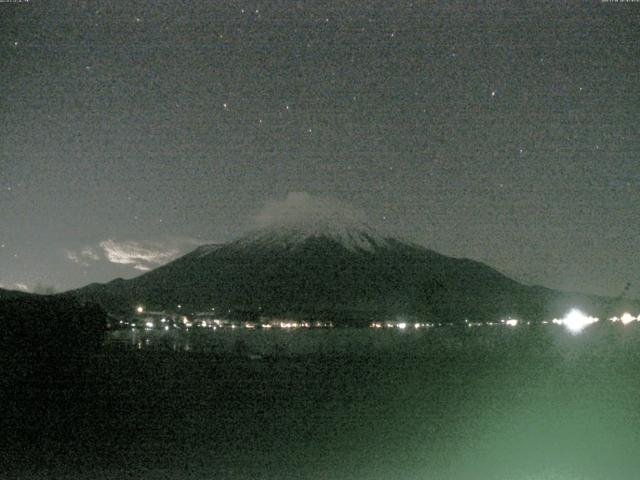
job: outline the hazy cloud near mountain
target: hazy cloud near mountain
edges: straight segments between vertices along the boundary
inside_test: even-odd
[[[135,241],[127,241],[119,242],[109,239],[100,243],[107,260],[113,263],[128,265],[132,265],[135,269],[142,271],[147,271],[156,266],[158,266],[176,258],[180,255],[181,251],[176,248],[167,246],[154,242],[147,243]]]
[[[367,222],[367,217],[364,212],[348,204],[333,198],[314,196],[306,192],[292,192],[283,200],[269,200],[255,218],[255,227],[264,228],[274,226],[286,226],[300,224],[310,224],[319,223],[340,224],[349,223],[358,224]]]
[[[12,290],[16,290],[31,293],[46,295],[52,294],[56,293],[56,288],[50,285],[46,285],[39,282],[32,286],[30,286],[25,283],[19,282],[7,285],[0,282],[0,289]]]
[[[96,261],[100,260],[100,254],[96,253],[94,249],[90,247],[85,247],[79,251],[73,252],[75,251],[65,250],[65,256],[70,260],[75,263],[79,264],[83,266],[89,266],[89,261]]]
[[[110,263],[128,266],[140,271],[147,271],[171,261],[186,253],[203,242],[187,237],[164,237],[153,240],[119,240],[110,238],[102,241],[95,247],[86,246],[79,250],[64,250],[67,259],[83,267],[87,267],[96,262],[105,261]]]
[[[17,282],[19,283],[8,284],[8,285],[1,283],[0,284],[0,289],[13,290],[18,290],[26,292],[30,291],[29,287],[26,284]]]

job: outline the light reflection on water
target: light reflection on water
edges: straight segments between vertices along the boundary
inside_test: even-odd
[[[640,332],[639,328],[606,325],[602,328],[590,327],[580,333],[556,325],[528,326],[492,328],[488,327],[471,329],[451,327],[418,330],[359,328],[311,329],[219,329],[215,330],[198,328],[162,330],[140,329],[127,329],[111,331],[107,335],[106,346],[113,349],[133,349],[142,350],[225,354],[232,353],[252,353],[263,355],[340,354],[372,354],[399,350],[412,355],[429,354],[434,348],[468,354],[475,351],[503,349],[517,345],[538,350],[553,346],[553,353],[569,358],[574,357],[590,345],[603,344],[599,338],[607,337],[623,344],[635,342],[634,332]]]
[[[168,376],[174,362],[185,362],[185,370],[194,374],[175,377],[175,385],[163,387],[163,391],[178,392],[167,401],[185,403],[176,418],[157,420],[164,430],[176,433],[168,445],[178,449],[180,461],[200,469],[195,478],[209,478],[219,470],[237,473],[233,478],[377,479],[520,480],[631,479],[639,471],[640,417],[635,400],[640,397],[640,379],[635,372],[640,360],[640,329],[589,327],[577,336],[557,325],[541,328],[447,330],[424,332],[408,332],[348,329],[287,331],[150,332],[140,331],[111,332],[108,344],[113,349],[174,352],[251,353],[279,356],[283,359],[252,362],[231,357],[211,364],[192,355],[156,357],[145,368],[158,369],[151,373],[149,399],[156,395],[154,375]],[[319,354],[308,360],[288,356],[306,353]],[[348,355],[367,354],[371,358],[359,359]],[[214,457],[211,453],[214,444],[218,450]]]
[[[517,336],[519,332],[505,328],[498,331],[476,329],[462,330],[443,328],[437,330],[345,328],[323,329],[219,329],[215,331],[208,329],[172,329],[168,331],[160,330],[126,329],[109,332],[105,345],[111,348],[163,351],[192,351],[200,353],[229,353],[250,352],[262,355],[285,355],[358,353],[371,354],[393,350],[409,349],[412,354],[425,353],[426,347],[432,347],[434,343],[441,347],[453,350],[482,347],[489,348],[503,343],[510,338]]]

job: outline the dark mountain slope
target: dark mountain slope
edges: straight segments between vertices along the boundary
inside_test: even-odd
[[[369,230],[329,229],[322,230],[267,230],[255,232],[229,244],[202,247],[166,265],[131,280],[119,279],[104,285],[94,284],[69,293],[80,299],[98,302],[113,313],[127,314],[139,303],[148,309],[175,310],[186,312],[215,310],[217,315],[245,317],[293,315],[355,324],[376,319],[405,316],[441,322],[495,321],[508,316],[535,321],[563,315],[570,307],[579,306],[595,314],[604,314],[608,306],[606,299],[558,292],[540,287],[525,286],[481,263],[470,260],[447,257],[420,246],[380,236]]]

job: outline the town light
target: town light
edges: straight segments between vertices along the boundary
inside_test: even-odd
[[[637,319],[630,314],[631,313],[626,312],[620,317],[620,321],[625,325],[626,325],[636,320]]]
[[[573,334],[579,333],[587,326],[598,321],[599,319],[595,317],[591,317],[586,315],[577,309],[572,309],[563,319],[557,322],[562,324]]]
[[[137,305],[136,311],[139,315],[140,314],[144,312],[144,307],[141,305],[139,305],[138,307]]]

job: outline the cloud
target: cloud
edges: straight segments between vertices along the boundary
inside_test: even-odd
[[[153,241],[141,241],[131,240],[119,241],[112,239],[108,239],[100,242],[99,246],[102,248],[105,259],[112,263],[131,266],[135,269],[141,271],[146,271],[169,262],[175,259],[193,247],[201,244],[202,242],[189,238],[181,237],[179,238],[170,238]]]
[[[56,288],[52,285],[44,284],[38,281],[30,287],[27,283],[17,282],[9,284],[4,283],[0,283],[0,289],[11,290],[18,290],[20,291],[38,294],[47,295],[56,293]]]
[[[95,246],[86,246],[78,250],[64,250],[65,257],[72,262],[83,267],[88,267],[96,262],[103,261],[115,264],[130,266],[135,269],[144,272],[173,260],[181,255],[202,244],[203,242],[189,237],[175,236],[162,236],[153,240],[127,240],[107,239],[100,242]]]
[[[175,258],[180,254],[180,250],[173,248],[168,249],[160,244],[153,242],[124,241],[120,242],[110,239],[100,242],[100,244],[107,260],[113,263],[126,265],[130,265],[139,270],[151,268],[151,265],[156,266],[161,265]]]
[[[335,224],[362,224],[367,222],[364,212],[352,206],[335,199],[324,197],[313,196],[306,192],[291,192],[284,200],[276,201],[268,201],[264,207],[255,218],[255,222],[259,228],[274,226],[281,226],[324,223]]]
[[[67,259],[84,267],[88,267],[90,265],[90,261],[97,261],[101,258],[99,254],[95,252],[93,248],[89,247],[85,247],[78,251],[65,250],[65,255]]]

